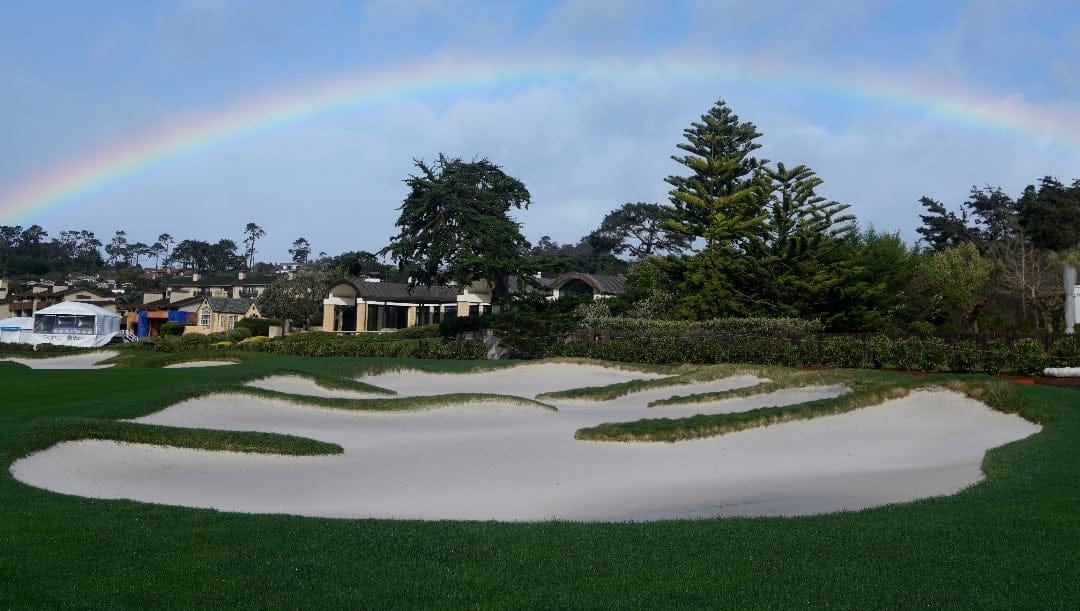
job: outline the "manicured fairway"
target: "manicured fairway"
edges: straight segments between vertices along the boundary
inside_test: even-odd
[[[23,485],[12,478],[6,467],[23,454],[52,444],[89,420],[127,418],[150,413],[191,393],[237,386],[252,378],[300,373],[333,378],[394,361],[255,356],[236,366],[199,369],[31,370],[0,362],[0,463],[0,605],[7,607],[76,606],[540,606],[826,606],[988,606],[1077,608],[1080,594],[1080,391],[1030,386],[1017,389],[1043,419],[1042,433],[990,452],[984,465],[988,480],[957,495],[857,513],[782,519],[733,519],[632,524],[406,522],[254,516],[62,496]],[[411,363],[437,370],[466,368],[464,362]],[[239,439],[253,447],[281,444],[282,439]],[[296,452],[329,450],[300,447]]]

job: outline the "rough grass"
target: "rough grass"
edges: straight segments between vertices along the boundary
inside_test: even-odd
[[[988,452],[983,464],[986,480],[955,495],[857,512],[795,518],[724,519],[633,524],[434,522],[318,519],[278,515],[250,515],[60,495],[20,484],[4,468],[0,477],[0,607],[197,607],[206,608],[329,607],[699,608],[704,607],[798,608],[1080,608],[1080,485],[1080,391],[1036,386],[986,386],[977,378],[940,376],[922,380],[979,394],[999,410],[1040,414],[1043,432]],[[444,365],[365,359],[275,358],[201,370],[122,369],[89,371],[36,371],[0,362],[0,463],[6,466],[17,457],[60,441],[58,419],[78,418],[105,421],[142,416],[210,386],[236,387],[251,378],[295,370],[349,376],[380,366],[442,369]]]
[[[344,451],[339,445],[296,436],[271,433],[209,430],[85,418],[71,417],[38,421],[28,433],[56,442],[92,439],[196,449],[203,450],[274,454],[301,456],[339,454]]]
[[[570,389],[537,395],[537,399],[559,400],[564,399],[594,401],[608,401],[637,392],[712,380],[749,373],[752,371],[742,365],[728,365],[699,366],[689,366],[669,367],[660,372],[655,369],[631,369],[631,371],[644,371],[667,374],[669,377],[646,380],[632,380],[601,386]],[[590,363],[597,364],[597,360]]]

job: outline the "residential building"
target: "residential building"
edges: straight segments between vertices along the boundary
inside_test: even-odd
[[[195,312],[195,324],[186,327],[185,333],[199,333],[206,334],[232,330],[238,320],[245,318],[259,318],[260,314],[252,299],[219,297],[205,297]]]
[[[274,275],[249,274],[243,271],[236,274],[227,274],[211,275],[196,273],[186,277],[174,277],[162,282],[164,292],[152,296],[172,301],[180,301],[195,297],[219,297],[254,300],[265,291],[268,285],[278,277]]]

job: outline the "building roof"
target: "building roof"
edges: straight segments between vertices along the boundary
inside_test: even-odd
[[[457,287],[443,286],[433,286],[429,287],[421,285],[410,286],[404,283],[376,282],[358,282],[344,278],[332,284],[330,288],[342,284],[347,284],[355,290],[358,296],[366,301],[387,302],[424,303],[457,303]]]
[[[210,297],[205,299],[212,311],[222,313],[229,313],[246,314],[254,303],[251,299],[235,298]]]
[[[194,281],[191,276],[170,278],[162,281],[163,285],[172,287],[195,286],[199,287],[224,286],[267,285],[277,279],[278,275],[247,274],[244,279],[240,279],[235,275],[209,275],[200,275],[200,280]]]
[[[584,282],[593,288],[594,292],[611,295],[622,293],[625,288],[625,282],[626,280],[624,276],[616,276],[593,274],[588,274],[577,272],[570,272],[560,275],[551,282],[552,289],[559,289],[568,282],[576,279]]]
[[[134,304],[128,307],[129,310],[174,310],[196,304],[201,304],[205,298],[202,296],[195,296],[173,302],[166,298],[160,299],[143,304]]]
[[[118,315],[108,311],[103,308],[93,304],[81,301],[66,302],[65,301],[49,307],[38,310],[33,314],[38,315],[91,315],[100,316],[117,317]]]

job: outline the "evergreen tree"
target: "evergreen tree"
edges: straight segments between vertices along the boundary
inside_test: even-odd
[[[719,100],[699,122],[694,122],[682,132],[686,140],[676,146],[686,154],[674,155],[672,159],[690,170],[689,176],[669,176],[665,181],[674,188],[669,193],[675,209],[668,227],[692,239],[715,239],[717,231],[712,226],[716,214],[731,219],[752,219],[760,215],[762,188],[756,171],[762,163],[750,154],[761,146],[754,141],[761,135],[751,122],[741,122],[723,100]],[[728,228],[745,227],[748,231],[754,226],[736,222]],[[732,241],[737,244],[742,235],[731,235]],[[707,232],[715,237],[709,238]]]
[[[788,169],[782,162],[775,169],[764,167],[761,173],[771,181],[767,207],[768,217],[762,226],[763,234],[760,242],[765,250],[757,258],[766,275],[760,279],[760,294],[771,307],[767,313],[783,316],[817,318],[842,310],[845,304],[834,302],[835,292],[852,274],[854,261],[839,255],[844,240],[855,230],[854,217],[844,213],[851,206],[824,199],[814,191],[823,181],[810,169],[802,165]]]

